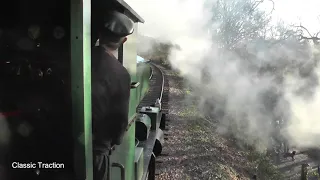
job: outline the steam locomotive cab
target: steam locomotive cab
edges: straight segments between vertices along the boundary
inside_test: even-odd
[[[18,102],[32,94],[37,94],[40,90],[49,89],[51,93],[60,93],[68,77],[67,72],[68,72],[70,55],[69,49],[69,33],[70,31],[68,18],[69,14],[64,10],[69,8],[58,4],[40,5],[41,1],[31,1],[27,3],[14,1],[14,5],[4,7],[11,11],[13,15],[12,22],[0,23],[0,30],[1,34],[0,39],[0,61],[1,101],[6,103],[18,105]],[[18,8],[17,4],[24,8]],[[55,13],[56,11],[62,14]]]
[[[37,91],[50,88],[52,93],[61,90],[61,88],[56,88],[52,89],[49,87],[63,87],[67,78],[64,69],[68,67],[68,57],[67,53],[69,48],[67,42],[68,38],[64,32],[69,32],[63,29],[63,25],[55,24],[48,25],[30,21],[23,21],[23,24],[11,26],[1,23],[1,35],[0,40],[1,44],[0,53],[0,59],[1,101],[17,106],[22,99],[26,98],[31,94],[37,94]]]
[[[60,160],[66,166],[64,170],[71,171],[73,162],[72,157],[72,138],[71,113],[70,106],[71,102],[70,95],[70,78],[69,74],[70,64],[70,20],[69,15],[70,10],[69,2],[61,0],[48,3],[40,0],[34,0],[32,1],[12,1],[9,6],[1,7],[0,39],[0,112],[7,122],[11,133],[11,137],[7,146],[6,159],[2,160],[1,164],[5,164],[4,167],[12,167],[8,165],[13,162],[19,162],[23,163],[32,162],[51,162]],[[9,173],[13,179],[21,179],[18,171]],[[7,19],[9,13],[11,17],[10,21]]]
[[[135,122],[137,117],[137,106],[149,89],[150,67],[145,66],[137,68],[136,62],[137,48],[137,24],[144,21],[124,0],[112,0],[108,1],[100,0],[56,0],[52,1],[32,0],[28,1],[18,0],[7,1],[5,6],[0,6],[0,180],[40,179],[49,180],[75,179],[80,180],[92,180],[92,139],[91,116],[91,47],[98,45],[98,24],[105,13],[109,10],[116,10],[125,14],[135,22],[135,31],[124,45],[119,48],[118,59],[128,70],[132,80],[129,112],[128,117],[129,125],[122,144],[115,149],[110,156],[110,178],[131,180],[146,177],[149,172],[149,161],[143,153],[151,159],[153,146],[156,137],[150,140],[150,147],[144,149],[135,145]],[[64,164],[62,168],[39,169],[38,167],[26,168],[31,163],[38,163],[36,162]],[[7,136],[5,143],[1,140]],[[10,132],[4,136],[2,132]],[[145,168],[142,172],[138,167]],[[160,116],[155,116],[157,122]],[[9,126],[2,127],[3,123]]]

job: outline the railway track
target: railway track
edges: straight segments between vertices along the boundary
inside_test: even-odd
[[[164,127],[166,123],[165,124],[166,119],[163,119],[165,121],[162,121],[162,120],[163,116],[165,118],[167,113],[168,113],[168,101],[169,85],[168,80],[165,73],[163,72],[162,67],[153,63],[150,63],[151,73],[149,80],[149,89],[148,91],[143,98],[137,108],[137,112],[141,112],[140,111],[142,107],[146,107],[155,106],[156,104],[156,100],[159,99],[161,103],[161,110],[162,112],[161,122],[164,122]],[[157,163],[156,159],[152,160],[151,156],[154,154],[155,144],[156,141],[159,141],[161,147],[162,146],[160,141],[160,140],[155,139],[157,138],[157,131],[153,131],[152,133],[151,131],[148,140],[140,142],[139,146],[145,147],[144,151],[147,152],[145,157],[144,155],[144,165],[143,169],[148,169],[150,170],[153,178],[156,174],[155,173],[156,162]],[[143,174],[142,179],[147,179],[150,172]],[[154,166],[153,170],[149,169],[149,162]],[[160,153],[161,155],[162,147],[160,148]],[[160,123],[160,130],[161,128],[162,127]],[[163,137],[165,138],[163,140],[167,138]],[[157,156],[156,154],[155,157]]]
[[[167,114],[168,112],[168,98],[169,86],[167,78],[165,74],[160,66],[153,63],[150,63],[151,73],[149,80],[149,90],[140,103],[137,108],[137,112],[139,112],[142,107],[149,106],[153,106],[158,98],[161,102],[161,109],[162,113]]]

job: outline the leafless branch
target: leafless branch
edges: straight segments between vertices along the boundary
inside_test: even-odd
[[[253,12],[262,2],[263,4],[264,0],[259,0],[261,1],[256,1],[253,3],[252,10]]]
[[[271,14],[275,9],[275,4],[273,0],[269,0],[271,3],[272,1],[272,9],[270,13]]]
[[[320,39],[320,38],[316,37],[309,37],[301,36],[301,39],[312,40],[314,40],[319,41]]]
[[[300,39],[303,40],[312,40],[314,44],[319,44],[320,38],[318,36],[320,33],[320,31],[316,33],[313,35],[310,33],[308,29],[300,24],[299,26],[294,26],[301,29],[302,29],[306,31],[310,37],[303,36],[302,32],[300,35]]]
[[[307,28],[301,25],[301,24],[298,26],[293,26],[295,27],[303,29],[308,33],[310,37],[313,37]]]
[[[314,44],[318,45],[320,40],[320,38],[316,37],[309,37],[301,36],[301,40],[312,40]]]
[[[256,10],[256,8],[262,3],[266,1],[264,0],[258,0],[254,2],[251,9],[252,11]],[[269,14],[273,14],[272,13],[275,9],[275,4],[273,0],[267,0],[273,3],[271,4],[273,5],[271,10]]]

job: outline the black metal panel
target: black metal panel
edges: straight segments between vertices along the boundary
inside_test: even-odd
[[[156,157],[160,155],[163,149],[164,139],[164,134],[162,130],[160,129],[158,129],[157,132],[156,137],[156,141],[154,146],[153,153],[154,153]]]
[[[148,179],[145,180],[155,180],[156,170],[156,158],[154,154],[152,154],[151,159],[149,163],[148,172],[147,171],[148,175]]]
[[[139,146],[144,148],[144,156],[143,154],[144,162],[144,168],[143,168],[145,173],[144,174],[142,180],[146,179],[147,174],[149,166],[150,161],[153,155],[153,150],[156,140],[156,131],[151,131],[149,136],[148,140],[140,143]]]

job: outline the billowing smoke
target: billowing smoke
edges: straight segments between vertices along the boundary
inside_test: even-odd
[[[264,38],[259,35],[259,29],[253,29],[251,33],[245,30],[251,37],[238,40],[219,37],[224,26],[223,22],[212,21],[213,13],[220,14],[212,11],[212,8],[218,1],[190,0],[156,0],[148,1],[126,0],[146,21],[145,25],[140,25],[139,30],[140,34],[170,41],[179,45],[181,50],[172,51],[170,58],[171,65],[178,70],[188,81],[192,87],[194,95],[200,98],[199,107],[203,112],[210,115],[217,123],[219,133],[231,133],[251,144],[259,142],[267,146],[271,135],[278,133],[289,139],[290,143],[302,147],[312,147],[320,145],[318,140],[320,129],[320,122],[317,118],[317,111],[320,106],[320,97],[318,84],[319,71],[317,67],[318,53],[315,48],[306,42],[302,44],[295,35],[289,36],[282,40],[275,38]],[[277,132],[275,127],[277,123],[283,123],[284,130]],[[239,0],[240,4],[234,0],[228,0],[235,2],[234,6],[242,6],[241,2],[250,0]],[[252,14],[257,17],[262,14]],[[147,43],[144,47],[151,47]]]

